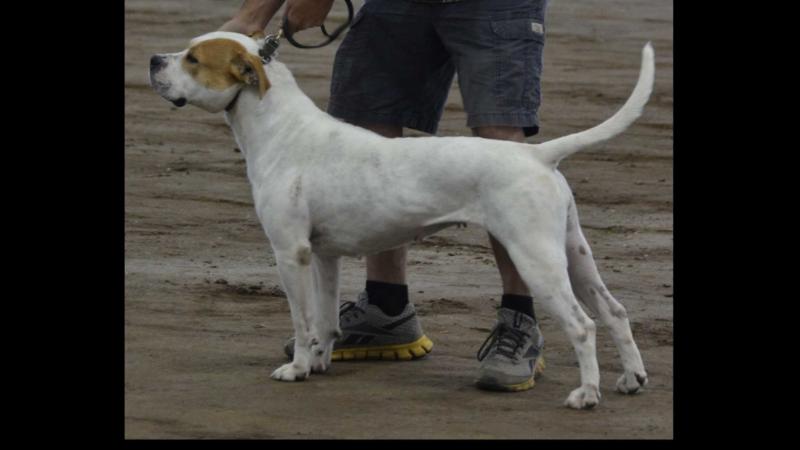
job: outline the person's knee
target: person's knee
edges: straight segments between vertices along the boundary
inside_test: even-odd
[[[522,128],[505,126],[484,126],[473,128],[473,134],[479,137],[490,139],[504,140],[508,140],[521,142],[525,140],[525,136]]]
[[[402,137],[403,133],[403,127],[399,125],[392,125],[372,123],[365,123],[349,122],[353,125],[370,130],[382,136],[389,138]]]

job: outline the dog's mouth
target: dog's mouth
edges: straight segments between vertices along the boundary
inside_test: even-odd
[[[157,80],[151,75],[151,85],[153,88],[161,97],[170,102],[177,107],[183,107],[187,102],[186,97],[180,97],[176,99],[170,98],[169,92],[171,85],[167,83]]]

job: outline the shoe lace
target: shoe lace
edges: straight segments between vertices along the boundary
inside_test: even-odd
[[[355,302],[349,301],[344,301],[340,306],[339,312],[340,320],[344,320],[346,322],[359,318],[359,314],[365,314],[365,311],[357,306]]]
[[[477,358],[481,362],[491,351],[495,347],[495,353],[505,356],[511,359],[516,359],[521,348],[526,339],[530,337],[530,334],[518,329],[513,328],[503,323],[499,323],[491,332],[478,351]]]

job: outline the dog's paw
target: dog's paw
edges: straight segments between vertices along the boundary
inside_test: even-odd
[[[575,409],[590,409],[597,405],[601,397],[598,386],[586,384],[572,391],[565,402],[565,406]]]
[[[626,371],[622,376],[620,376],[616,384],[617,391],[624,394],[635,394],[644,386],[648,383],[647,375],[643,370],[639,373]]]
[[[300,365],[293,362],[285,364],[277,369],[271,374],[271,378],[281,381],[301,381],[306,379],[309,375],[309,369],[300,367]]]

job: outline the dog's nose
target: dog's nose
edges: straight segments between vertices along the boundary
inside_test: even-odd
[[[164,66],[165,59],[162,57],[158,55],[153,55],[150,60],[150,67],[151,71],[160,68],[163,64]]]

